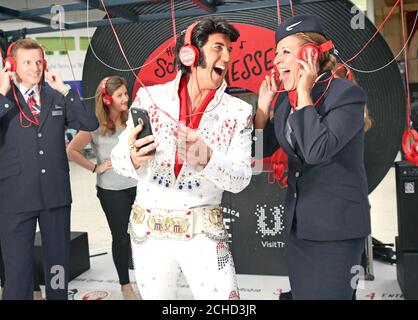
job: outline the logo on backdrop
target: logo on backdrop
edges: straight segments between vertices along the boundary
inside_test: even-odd
[[[225,227],[228,233],[228,242],[231,242],[232,238],[231,229],[232,225],[240,216],[240,212],[237,210],[232,209],[224,206],[221,207],[223,214],[223,219]]]
[[[240,31],[240,38],[236,42],[232,44],[233,48],[232,57],[226,78],[229,87],[242,88],[258,94],[259,87],[265,75],[273,68],[275,40],[274,31],[266,28],[246,24],[232,23]],[[176,72],[174,64],[175,48],[174,43],[170,46],[173,41],[172,37],[163,43],[150,54],[143,64],[144,66],[139,71],[138,76],[145,85],[150,85],[161,84],[174,79]],[[136,80],[132,95],[134,99],[141,84]]]
[[[255,234],[259,234],[260,246],[264,248],[284,248],[284,241],[271,241],[272,238],[277,239],[282,233],[285,227],[283,218],[284,212],[284,206],[282,205],[271,207],[266,204],[262,205],[257,204],[256,209],[253,213],[257,218],[256,223]],[[222,207],[222,211],[224,215],[224,223],[229,235],[229,242],[232,238],[231,229],[231,225],[240,218],[240,212],[226,207]]]
[[[259,234],[261,237],[261,246],[267,248],[284,248],[284,241],[268,241],[267,239],[270,237],[276,237],[282,234],[284,227],[283,215],[284,213],[284,206],[282,205],[272,207],[265,205],[257,205],[254,213],[257,217],[257,225],[256,234]]]

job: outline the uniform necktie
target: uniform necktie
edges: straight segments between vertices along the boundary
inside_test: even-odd
[[[39,123],[38,116],[39,118],[40,111],[40,107],[37,103],[34,96],[34,91],[32,90],[29,94],[29,99],[28,97],[27,103],[33,116],[35,120],[35,124],[38,125]]]

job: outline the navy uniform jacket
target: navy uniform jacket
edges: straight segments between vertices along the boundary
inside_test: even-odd
[[[370,222],[370,208],[368,200],[368,186],[364,163],[364,108],[366,101],[366,94],[362,88],[345,79],[334,79],[325,95],[316,107],[308,106],[295,112],[289,116],[291,108],[287,96],[279,106],[275,114],[274,124],[276,137],[280,145],[289,156],[288,187],[285,206],[285,223],[287,232],[291,232],[292,222],[296,222],[296,234],[298,238],[310,240],[327,241],[350,239],[365,237],[371,233]],[[312,96],[314,103],[319,98],[326,88],[327,83],[317,83],[312,90]],[[286,121],[288,117],[291,130],[292,147],[285,138]]]
[[[65,128],[80,130],[93,131],[98,127],[98,122],[92,109],[80,101],[78,95],[70,89],[66,97],[51,88],[43,87],[40,93],[41,101],[40,126],[33,125],[28,128],[21,128],[19,117],[19,110],[12,91],[9,91],[6,97],[0,94],[0,192],[1,196],[0,207],[0,213],[8,213],[34,211],[59,207],[71,204],[71,194],[69,176],[69,167],[65,147]],[[15,90],[21,106],[27,116],[33,119],[30,110],[16,85]],[[28,125],[27,121],[23,119],[23,124]]]

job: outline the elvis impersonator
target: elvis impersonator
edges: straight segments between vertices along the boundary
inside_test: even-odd
[[[140,124],[134,127],[131,114],[126,128],[119,137],[119,142],[112,152],[112,164],[117,173],[138,179],[136,200],[131,213],[129,231],[131,235],[137,284],[141,295],[144,299],[175,299],[177,283],[181,270],[185,276],[195,299],[239,299],[239,295],[233,261],[227,242],[228,234],[224,228],[222,212],[220,206],[223,191],[240,192],[249,184],[251,177],[251,152],[252,106],[225,93],[226,84],[224,80],[231,57],[231,43],[238,39],[239,33],[232,25],[220,18],[208,17],[192,24],[178,39],[176,49],[176,61],[179,71],[175,79],[165,84],[139,89],[132,107],[144,109],[148,112],[153,134],[142,138],[137,137],[144,127]],[[156,148],[155,156],[148,154]]]

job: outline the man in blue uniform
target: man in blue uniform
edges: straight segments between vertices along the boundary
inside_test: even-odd
[[[62,80],[59,74],[54,72],[45,72],[46,64],[41,46],[33,39],[23,39],[15,42],[9,49],[4,68],[0,73],[0,193],[2,198],[0,202],[0,238],[5,268],[6,281],[2,299],[32,299],[33,285],[33,249],[37,220],[40,227],[42,237],[47,299],[67,299],[70,232],[70,217],[71,195],[69,176],[69,167],[65,149],[65,131],[66,127],[78,130],[93,131],[99,126],[93,110],[83,103],[79,98]],[[44,72],[50,88],[41,86],[41,80]]]

